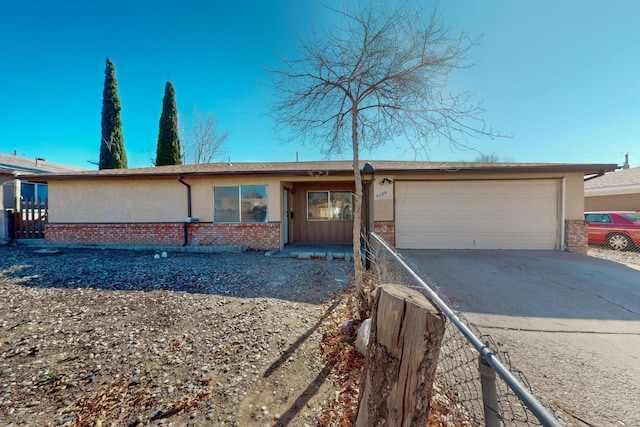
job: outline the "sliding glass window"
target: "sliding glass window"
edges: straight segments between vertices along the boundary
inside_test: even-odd
[[[267,186],[261,185],[253,185],[251,186],[218,186],[214,187],[214,222],[219,223],[264,223],[268,221],[267,209],[268,205]]]

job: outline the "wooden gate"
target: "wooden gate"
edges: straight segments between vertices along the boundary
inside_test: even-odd
[[[20,211],[13,214],[12,222],[10,225],[10,235],[16,239],[40,239],[44,238],[45,225],[48,223],[48,200],[34,199],[33,198],[21,200]]]

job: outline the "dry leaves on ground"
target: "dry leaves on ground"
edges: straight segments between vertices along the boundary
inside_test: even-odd
[[[335,391],[334,395],[323,408],[318,423],[319,427],[352,427],[355,423],[358,409],[360,378],[365,359],[356,349],[354,345],[357,331],[361,323],[358,314],[358,307],[354,293],[351,288],[338,293],[335,298],[339,299],[340,303],[330,316],[325,319],[320,328],[323,334],[320,346],[325,360],[326,375],[333,385]],[[442,377],[436,377],[433,387],[431,402],[431,409],[428,421],[428,427],[470,427],[469,417],[464,408],[447,389]]]

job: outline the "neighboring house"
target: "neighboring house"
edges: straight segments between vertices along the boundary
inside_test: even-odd
[[[20,186],[16,188],[16,181],[14,175],[17,173],[30,174],[50,172],[59,172],[78,171],[83,169],[74,167],[50,163],[43,159],[39,158],[33,159],[21,157],[16,155],[0,154],[0,240],[4,239],[8,237],[9,213],[16,209],[16,197],[40,199],[44,200],[48,197],[47,184],[42,182],[37,183],[26,180],[22,181]]]
[[[612,172],[596,178],[585,181],[585,211],[613,211],[617,210],[636,211],[640,211],[640,167],[635,167]]]
[[[28,175],[24,179],[49,183],[49,221],[44,240],[51,244],[188,245],[215,245],[244,244],[259,250],[281,248],[288,243],[351,242],[354,181],[351,161],[319,161],[314,162],[207,164]],[[399,248],[494,249],[548,249],[586,251],[587,230],[584,220],[584,176],[612,171],[616,164],[562,164],[370,161],[375,173],[370,192],[370,228]]]

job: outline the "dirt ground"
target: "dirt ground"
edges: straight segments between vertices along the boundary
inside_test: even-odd
[[[324,321],[334,326],[343,323],[344,299],[330,297],[348,285],[353,264],[343,261],[307,261],[266,257],[261,253],[225,254],[170,254],[156,261],[153,252],[66,250],[55,256],[38,256],[32,248],[1,246],[0,252],[0,424],[11,426],[119,426],[158,425],[177,426],[316,425],[329,401],[336,397],[320,349]]]

